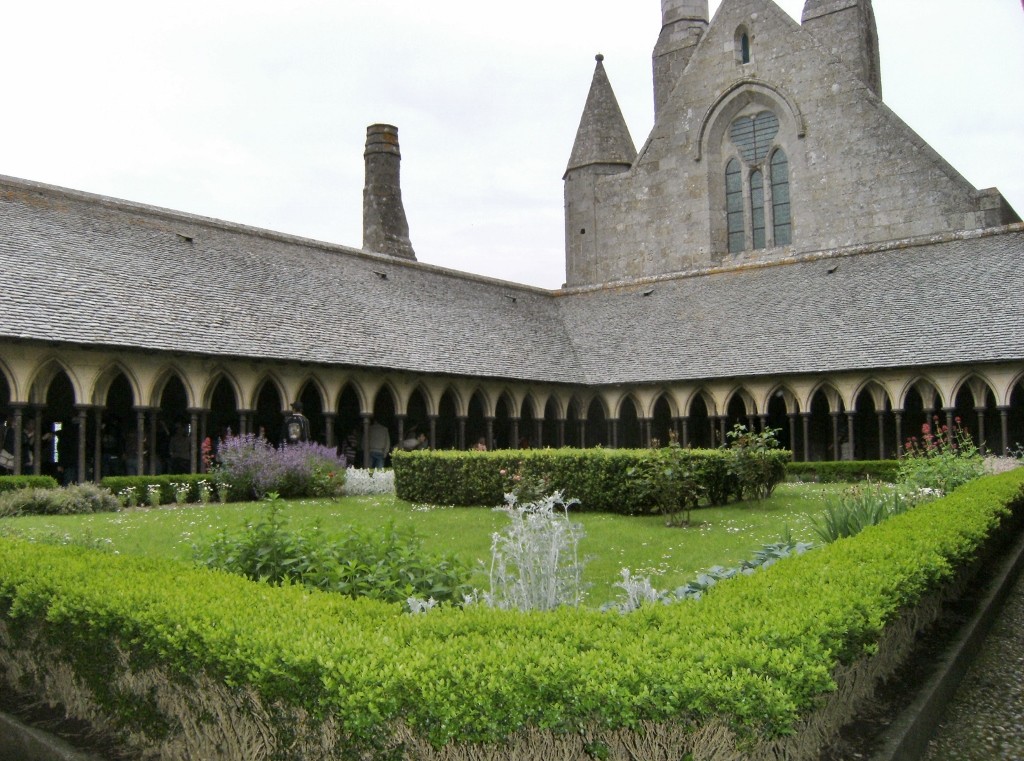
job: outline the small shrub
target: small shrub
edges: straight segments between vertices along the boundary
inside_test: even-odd
[[[952,429],[939,423],[939,417],[934,417],[934,427],[927,423],[923,425],[921,439],[911,438],[906,443],[904,456],[900,464],[899,477],[900,482],[914,488],[936,489],[943,494],[947,494],[959,486],[982,476],[985,471],[984,459],[968,432],[960,427],[960,421],[958,417]]]
[[[374,469],[346,468],[345,475],[344,493],[348,496],[363,496],[381,494],[393,494],[395,490],[394,470]]]
[[[651,505],[652,512],[664,515],[668,526],[689,526],[691,509],[695,509],[706,491],[700,479],[697,462],[673,441],[668,447],[654,450],[651,457],[643,461],[630,471],[630,475],[636,478],[637,488],[641,490]]]
[[[0,494],[0,517],[27,515],[63,515],[118,511],[121,507],[121,502],[108,490],[93,483],[84,483],[60,488],[39,489],[31,488]]]
[[[207,546],[194,548],[194,557],[199,564],[274,584],[295,583],[352,597],[367,597],[388,602],[403,602],[412,597],[428,597],[438,602],[459,602],[467,592],[468,570],[451,556],[433,556],[423,553],[420,541],[413,534],[401,532],[391,523],[377,533],[351,529],[341,538],[327,536],[320,526],[301,530],[290,530],[280,501],[272,494],[272,499],[258,521],[247,525],[241,534],[232,535],[226,531]]]
[[[777,456],[780,450],[776,434],[780,429],[767,428],[762,432],[748,431],[746,427],[737,423],[732,430],[726,434],[730,440],[731,468],[737,479],[740,499],[762,500],[770,497],[775,487],[786,478],[785,461]]]
[[[214,476],[220,482],[230,484],[231,497],[236,500],[261,499],[272,491],[285,498],[339,496],[344,488],[345,474],[345,460],[332,449],[314,442],[303,442],[275,447],[267,440],[254,434],[248,434],[241,436],[228,436],[221,440],[217,455],[219,463]]]
[[[565,605],[576,607],[582,602],[585,591],[582,575],[583,564],[578,554],[578,544],[585,534],[581,526],[569,520],[568,509],[574,503],[565,501],[558,492],[539,501],[527,504],[518,504],[513,495],[509,495],[506,509],[512,523],[504,533],[494,533],[492,540],[492,559],[490,569],[490,592],[485,599],[492,607],[521,610],[550,610]]]

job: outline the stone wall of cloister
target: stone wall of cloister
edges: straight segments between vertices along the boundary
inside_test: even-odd
[[[975,366],[946,365],[815,375],[711,379],[636,386],[571,386],[489,378],[436,376],[397,371],[294,364],[286,362],[180,355],[13,342],[0,343],[0,406],[31,456],[15,453],[20,471],[55,474],[68,482],[124,473],[198,472],[203,469],[202,443],[228,434],[259,433],[276,442],[283,416],[293,401],[301,401],[317,442],[337,448],[347,437],[356,442],[356,465],[367,465],[366,435],[374,417],[389,427],[394,447],[422,432],[435,449],[469,449],[482,439],[487,448],[560,447],[642,447],[664,445],[674,436],[685,446],[708,447],[721,445],[734,425],[777,429],[778,439],[798,460],[881,459],[899,456],[902,444],[928,423],[963,427],[989,452],[1004,453],[1024,442],[1024,362]],[[166,443],[179,425],[188,433],[188,458],[172,464]]]

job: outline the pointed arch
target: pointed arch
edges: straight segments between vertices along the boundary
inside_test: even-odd
[[[35,404],[44,404],[47,390],[55,377],[62,373],[66,376],[73,393],[73,404],[83,404],[89,397],[83,387],[81,380],[74,371],[72,367],[61,358],[55,355],[51,355],[41,360],[32,374],[28,383],[29,397],[28,402]]]
[[[169,383],[175,380],[180,383],[185,393],[187,408],[199,407],[200,403],[194,386],[191,381],[191,377],[177,365],[173,363],[169,363],[160,368],[155,377],[150,390],[150,398],[154,400],[162,399]]]
[[[106,401],[111,386],[119,376],[123,376],[130,388],[131,395],[136,404],[144,404],[150,402],[143,393],[140,382],[132,370],[124,363],[117,358],[106,365],[98,374],[94,383],[91,403],[101,407],[106,406]]]

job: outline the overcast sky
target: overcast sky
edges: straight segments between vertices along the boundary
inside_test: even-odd
[[[654,123],[650,56],[661,25],[659,0],[523,0],[503,4],[448,0],[178,0],[174,3],[40,0],[7,4],[2,15],[0,173],[351,246],[360,247],[365,126],[381,121],[400,127],[403,196],[418,261],[549,288],[564,280],[562,178],[593,73],[595,53],[605,54],[605,65],[638,149]],[[1019,212],[1024,213],[1024,17],[1020,0],[881,0],[875,3],[881,47],[884,100],[976,187],[999,187]],[[783,0],[781,7],[798,20],[804,0]]]

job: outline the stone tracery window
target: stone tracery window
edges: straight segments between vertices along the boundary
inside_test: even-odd
[[[725,176],[728,249],[729,254],[775,246],[789,245],[792,241],[792,225],[789,186],[789,163],[785,152],[776,144],[780,126],[778,117],[770,111],[762,111],[757,114],[740,116],[731,123],[728,132],[732,156],[727,162]]]

